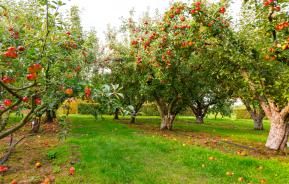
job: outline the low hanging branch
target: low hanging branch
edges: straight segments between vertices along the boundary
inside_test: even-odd
[[[11,128],[5,131],[0,133],[0,139],[4,138],[9,135],[23,127],[31,118],[35,110],[34,108],[32,109],[31,109],[29,113],[21,120],[19,124],[14,127]]]
[[[15,147],[22,141],[27,137],[31,135],[27,135],[22,137],[20,139],[14,143],[10,142],[13,144],[10,144],[10,145],[7,152],[0,160],[0,165],[4,164],[8,159]],[[12,137],[11,139],[13,140]]]
[[[47,107],[45,105],[39,106],[41,107],[36,108],[35,101],[35,96],[36,98],[35,94],[32,98],[32,106],[30,112],[21,120],[19,124],[5,131],[0,133],[0,139],[1,139],[13,133],[23,127],[33,116],[35,112],[38,112],[42,110]]]

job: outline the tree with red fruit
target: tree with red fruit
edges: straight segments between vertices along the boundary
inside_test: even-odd
[[[253,60],[247,59],[239,63],[243,65],[242,74],[247,83],[247,85],[254,94],[255,99],[257,99],[271,123],[269,135],[266,143],[266,147],[276,150],[284,150],[287,146],[289,130],[288,118],[289,116],[289,102],[288,100],[289,88],[287,80],[289,75],[288,70],[289,61],[288,32],[288,17],[286,10],[289,4],[282,0],[268,0],[263,3],[258,1],[249,1],[243,4],[243,16],[240,26],[239,38],[246,40],[246,44],[255,52],[251,52],[251,54],[254,58]]]
[[[61,19],[59,13],[59,7],[65,5],[60,1],[39,0],[31,2],[23,3],[1,1],[0,16],[1,14],[1,23],[0,33],[2,37],[1,43],[3,50],[1,50],[0,63],[1,74],[0,87],[1,93],[0,100],[5,106],[0,111],[1,126],[0,139],[4,138],[22,127],[34,118],[40,118],[42,114],[52,109],[55,110],[64,100],[72,95],[71,90],[75,96],[80,92],[84,91],[84,86],[79,86],[80,80],[86,76],[81,76],[81,68],[87,61],[86,56],[83,52],[82,43],[82,37],[77,33],[73,29],[69,35],[63,30],[72,28],[72,22],[65,22],[56,26],[55,22]],[[17,108],[21,113],[23,109],[29,111],[19,123],[11,127],[7,128],[7,117],[9,117],[9,113]],[[65,94],[65,89],[71,89],[69,94]]]
[[[147,75],[147,83],[146,87],[148,92],[155,100],[162,119],[161,125],[161,129],[172,129],[174,120],[177,114],[188,104],[186,96],[188,95],[185,83],[190,81],[185,80],[189,73],[194,74],[194,70],[198,68],[192,59],[192,55],[197,55],[202,49],[204,53],[207,48],[213,48],[222,38],[215,36],[221,33],[228,25],[228,22],[223,18],[224,8],[220,14],[218,7],[199,2],[195,2],[191,5],[180,3],[176,3],[172,5],[170,9],[165,12],[161,20],[156,20],[139,28],[140,31],[136,34],[134,39],[139,44],[134,44],[137,66],[141,72]]]

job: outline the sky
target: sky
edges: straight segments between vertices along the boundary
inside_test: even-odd
[[[106,31],[108,23],[112,26],[117,27],[121,24],[121,17],[129,17],[129,11],[133,9],[135,10],[135,16],[139,17],[148,10],[152,16],[157,8],[161,13],[167,8],[168,8],[170,4],[174,0],[63,0],[67,3],[67,7],[74,5],[79,6],[81,13],[82,25],[85,31],[89,31],[92,27],[97,31],[99,39],[104,41],[104,32]],[[238,8],[241,0],[236,0],[231,11],[235,17],[238,12]]]

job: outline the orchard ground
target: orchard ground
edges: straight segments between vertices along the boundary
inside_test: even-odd
[[[10,167],[9,171],[2,176],[2,183],[8,183],[15,179],[20,183],[40,183],[47,177],[59,184],[66,184],[122,183],[215,183],[265,183],[284,184],[289,182],[289,160],[284,153],[279,153],[266,150],[264,146],[268,132],[269,124],[265,121],[265,131],[254,131],[251,120],[215,119],[207,119],[204,125],[195,124],[193,117],[178,117],[173,131],[159,131],[159,117],[139,116],[136,125],[130,125],[128,117],[117,121],[112,120],[112,116],[105,116],[103,120],[96,120],[91,116],[70,115],[71,122],[70,133],[65,141],[59,142],[55,134],[59,130],[55,123],[43,125],[41,133],[35,137],[28,137],[18,146],[7,163]],[[73,176],[69,176],[69,169],[72,165],[77,170]],[[42,163],[40,168],[34,167],[37,162]],[[1,145],[9,139],[1,140]],[[3,151],[3,145],[0,150]],[[11,121],[15,121],[14,117]]]

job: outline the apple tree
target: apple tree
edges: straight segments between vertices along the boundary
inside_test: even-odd
[[[198,1],[191,4],[181,3],[174,3],[164,14],[160,20],[156,20],[152,22],[145,22],[139,28],[133,41],[135,49],[137,67],[141,70],[147,73],[147,90],[156,102],[162,120],[161,125],[161,129],[172,129],[173,123],[176,116],[188,104],[187,95],[187,83],[192,81],[186,79],[189,74],[194,75],[194,69],[197,70],[191,63],[195,62],[193,56],[197,55],[205,49],[212,50],[221,42],[222,38],[215,36],[222,32],[222,29],[228,27],[228,23],[223,17],[226,8],[216,5],[210,5],[204,4]],[[216,52],[216,50],[210,52]]]
[[[0,113],[1,121],[1,127],[0,138],[6,137],[19,129],[33,119],[39,119],[43,113],[50,109],[55,109],[55,104],[59,104],[64,99],[75,94],[82,89],[79,88],[79,74],[84,56],[81,51],[81,41],[77,35],[75,35],[66,28],[65,20],[61,18],[59,8],[65,4],[61,1],[56,1],[41,0],[29,2],[1,1],[1,7],[0,11],[1,19],[0,27],[1,39],[1,54],[0,58],[1,78],[0,83],[1,89],[0,100],[2,101]],[[27,112],[19,123],[12,126],[7,126],[7,118],[12,110],[17,110],[20,112]]]
[[[242,67],[241,74],[246,81],[248,87],[254,92],[254,96],[259,102],[266,115],[270,121],[271,125],[269,135],[266,143],[266,147],[276,150],[282,150],[286,148],[288,139],[289,130],[289,126],[288,122],[289,118],[289,103],[288,98],[289,88],[287,80],[289,75],[288,64],[288,53],[289,55],[288,38],[289,34],[288,29],[288,2],[281,0],[267,0],[265,1],[248,1],[243,4],[243,14],[240,25],[240,30],[238,33],[239,40],[243,40],[247,44],[247,48],[251,49],[250,58],[244,60],[239,63]]]

